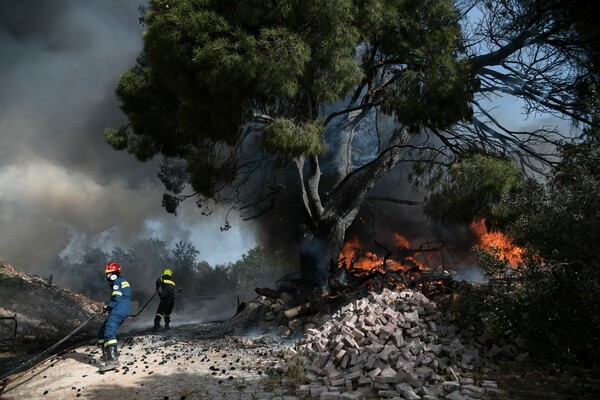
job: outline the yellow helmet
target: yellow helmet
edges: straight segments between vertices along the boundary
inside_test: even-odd
[[[172,271],[169,269],[165,269],[163,273],[163,275],[173,276],[172,275]]]

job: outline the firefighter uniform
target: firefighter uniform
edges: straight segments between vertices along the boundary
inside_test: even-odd
[[[130,285],[125,279],[120,277],[120,267],[115,263],[109,263],[106,268],[106,279],[111,290],[111,297],[104,307],[105,312],[109,314],[101,326],[98,333],[98,345],[103,347],[103,359],[108,362],[100,371],[108,370],[118,366],[117,342],[116,333],[121,324],[129,317],[131,310],[130,306],[131,290]]]
[[[103,340],[104,346],[117,345],[116,334],[118,327],[130,316],[130,302],[131,292],[129,283],[124,278],[117,278],[117,279],[109,283],[112,291],[111,294],[111,299],[106,303],[109,313],[100,330],[99,335],[99,342]]]
[[[175,283],[172,278],[172,273],[170,269],[166,269],[161,278],[157,279],[156,284],[156,291],[161,299],[155,316],[153,330],[155,331],[160,328],[160,324],[161,318],[164,318],[165,324],[165,329],[170,329],[170,315],[174,307],[175,301]]]

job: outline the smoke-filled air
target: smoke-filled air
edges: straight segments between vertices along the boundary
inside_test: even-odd
[[[4,1],[0,3],[0,88],[0,259],[15,264],[27,271],[49,275],[58,255],[77,262],[89,247],[110,251],[116,247],[127,248],[141,239],[156,237],[165,240],[170,246],[181,240],[193,243],[200,252],[200,258],[214,264],[234,261],[256,244],[251,226],[237,223],[237,215],[233,213],[227,218],[236,229],[221,231],[228,209],[215,206],[210,216],[203,216],[192,202],[175,216],[165,212],[161,205],[163,188],[156,174],[157,159],[141,164],[125,153],[116,152],[103,142],[101,133],[106,124],[122,124],[125,118],[118,107],[114,91],[120,73],[133,65],[141,49],[143,28],[138,22],[140,2],[125,2],[116,0],[84,2],[54,0],[50,1]],[[104,260],[97,260],[100,279]]]
[[[197,0],[0,0],[0,398],[146,398],[277,399],[282,398],[361,399],[600,398],[600,257],[597,249],[600,235],[600,3],[583,0],[360,0],[201,1]],[[70,342],[94,339],[84,347]]]

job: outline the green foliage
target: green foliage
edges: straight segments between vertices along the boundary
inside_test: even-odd
[[[109,144],[112,148],[118,151],[126,149],[128,145],[126,131],[123,127],[118,129],[108,128],[104,129],[104,138],[105,142]]]
[[[235,286],[238,293],[243,293],[247,294],[254,293],[255,287],[274,286],[274,279],[278,279],[296,270],[289,262],[283,253],[279,252],[269,252],[261,247],[257,247],[249,250],[247,254],[242,255],[241,259],[232,265],[233,277],[235,281]]]
[[[509,265],[508,260],[504,257],[499,249],[491,247],[484,248],[479,246],[474,246],[472,250],[478,257],[480,267],[485,277],[490,278],[506,278],[509,270]]]
[[[503,199],[502,209],[512,209],[514,214],[519,214],[509,226],[518,240],[525,242],[546,259],[563,263],[573,263],[586,272],[599,276],[600,272],[596,267],[600,261],[598,254],[591,250],[600,240],[600,146],[597,138],[577,146],[563,146],[563,160],[555,169],[544,191],[539,185],[534,184],[520,192],[518,196]]]
[[[178,155],[178,147],[181,143],[175,133],[177,131],[176,118],[178,99],[157,79],[154,71],[145,65],[145,59],[139,59],[138,64],[135,68],[124,73],[118,80],[116,93],[121,101],[121,108],[128,117],[132,128],[136,135],[127,135],[127,139],[120,138],[122,144],[127,143],[127,150],[141,161],[148,160],[158,153],[170,156]],[[119,136],[123,137],[128,132],[120,129]],[[114,135],[109,135],[109,139],[114,139]]]
[[[275,153],[273,168],[298,156],[321,154],[328,149],[323,136],[322,113],[325,107],[341,105],[362,83],[371,86],[381,68],[390,69],[385,77],[376,78],[389,81],[386,87],[368,94],[365,100],[373,99],[398,120],[417,128],[425,124],[443,128],[471,115],[469,104],[475,84],[470,80],[466,61],[457,61],[460,50],[460,30],[452,1],[413,1],[291,0],[258,2],[253,0],[214,2],[198,0],[151,0],[143,18],[147,28],[144,37],[144,50],[135,67],[121,75],[117,87],[117,95],[130,122],[127,128],[105,131],[105,140],[116,149],[126,148],[140,160],[147,160],[158,154],[186,161],[189,182],[196,193],[205,197],[214,197],[235,178],[236,159],[223,156],[216,143],[237,149],[243,136],[240,128],[251,122],[255,113],[269,115],[261,127],[264,138],[260,142],[270,152]],[[178,192],[166,195],[162,204],[173,213],[179,203]],[[164,182],[171,181],[163,172]]]
[[[297,359],[290,359],[287,364],[288,364],[287,370],[284,374],[286,380],[286,384],[292,389],[296,389],[299,385],[307,382],[306,375],[303,363]]]
[[[123,274],[133,287],[132,298],[144,303],[154,291],[154,283],[166,268],[171,269],[178,288],[182,290],[182,296],[214,296],[234,293],[244,298],[253,298],[256,294],[254,290],[257,287],[274,286],[276,280],[296,270],[283,253],[269,252],[259,247],[250,250],[234,263],[212,266],[205,261],[198,261],[199,252],[192,243],[180,241],[172,248],[168,248],[166,242],[157,238],[146,238],[138,241],[128,249],[115,248],[109,254],[98,248],[88,248],[78,261],[73,263],[66,258],[57,258],[55,265],[57,281],[61,284],[98,301],[106,301],[108,290],[103,271],[104,265],[109,261],[117,261],[123,269]]]
[[[442,181],[433,191],[425,207],[426,214],[435,220],[464,223],[469,223],[476,219],[486,216],[491,217],[497,216],[506,218],[506,211],[499,208],[499,204],[502,198],[518,187],[522,181],[517,165],[514,161],[480,154],[476,154],[458,161],[450,167],[446,181]]]
[[[170,268],[177,278],[180,283],[186,286],[195,279],[195,271],[196,261],[200,252],[196,249],[194,245],[188,242],[178,241],[173,249],[167,250],[166,261],[164,268]]]
[[[457,16],[452,1],[436,1],[366,2],[359,18],[362,30],[369,39],[380,44],[382,52],[387,60],[401,61],[407,65],[406,69],[398,69],[397,78],[382,91],[383,110],[394,114],[398,120],[412,127],[415,131],[423,125],[447,128],[458,121],[471,118],[472,110],[469,104],[478,82],[470,77],[468,63],[464,61],[457,61],[457,56],[460,50],[461,35]]]
[[[231,264],[210,266],[207,262],[200,262],[197,267],[197,273],[194,280],[190,282],[186,282],[185,292],[189,295],[214,296],[228,294],[235,292],[235,285],[233,280],[231,266]]]
[[[184,160],[177,158],[165,158],[161,164],[159,170],[158,175],[168,191],[177,195],[181,193],[189,179],[189,174],[187,171],[187,164]]]
[[[600,358],[600,259],[597,246],[600,236],[600,145],[594,133],[590,131],[590,138],[586,143],[576,146],[569,145],[562,148],[562,158],[545,187],[534,181],[524,181],[513,195],[503,197],[499,209],[510,210],[511,217],[505,220],[506,226],[519,242],[527,247],[531,255],[526,257],[524,267],[514,271],[507,284],[492,286],[492,292],[482,308],[483,319],[497,330],[513,329],[525,338],[533,355],[546,360],[570,364],[598,365]],[[482,265],[490,275],[504,277],[504,261],[492,252],[480,252]]]
[[[289,157],[294,158],[304,155],[317,155],[327,151],[327,146],[323,139],[324,127],[317,121],[309,121],[298,125],[291,120],[282,118],[278,118],[272,122],[266,127],[263,146],[267,149],[277,154],[283,154]]]
[[[64,285],[97,301],[101,301],[106,300],[106,292],[107,288],[104,279],[104,267],[109,260],[109,255],[99,248],[87,248],[84,253],[77,262],[71,264],[68,259],[61,259],[58,268],[58,277],[57,281]]]
[[[598,363],[600,356],[598,349],[600,342],[600,321],[597,315],[600,309],[594,299],[599,293],[597,281],[590,285],[590,277],[577,274],[570,265],[548,264],[540,263],[539,258],[531,258],[520,271],[493,285],[489,293],[480,303],[478,312],[487,329],[499,333],[510,330],[526,341],[527,350],[535,357],[546,362],[555,362],[573,367],[579,365],[591,366]],[[491,262],[489,253],[483,259],[482,265],[503,264],[502,260],[497,258]]]
[[[213,149],[212,151],[206,152],[200,152],[192,151],[188,156],[188,163],[187,170],[190,171],[190,184],[195,191],[207,197],[214,197],[220,185],[232,182],[235,177],[235,170],[229,159],[224,154]]]

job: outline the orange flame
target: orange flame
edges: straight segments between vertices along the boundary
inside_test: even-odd
[[[362,245],[357,236],[344,244],[340,254],[340,259],[345,258],[347,264],[353,262],[353,268],[368,271],[378,267],[382,263],[382,259],[374,253],[362,250]]]
[[[427,295],[442,293],[445,289],[445,282],[441,280],[423,281],[417,283],[416,279],[420,277],[423,270],[430,270],[428,265],[433,255],[439,249],[427,248],[423,251],[422,246],[417,249],[411,247],[410,242],[400,234],[394,234],[396,249],[390,249],[391,254],[386,258],[369,251],[363,250],[365,247],[357,237],[345,242],[339,256],[338,267],[353,276],[370,278],[361,285],[368,290],[373,290],[384,287],[394,290],[401,290],[410,285],[417,284],[417,289]],[[419,262],[415,258],[418,253],[425,261]],[[345,281],[344,277],[339,281]]]
[[[500,256],[508,261],[513,266],[517,266],[523,263],[523,249],[513,244],[512,238],[505,234],[499,231],[489,231],[485,225],[485,218],[473,222],[470,227],[476,236],[478,241],[477,245],[485,249],[489,249],[493,248],[500,252]]]
[[[364,250],[364,246],[357,237],[352,238],[344,244],[339,256],[340,260],[345,259],[346,267],[354,270],[371,271],[377,270],[382,273],[390,271],[406,270],[415,266],[421,269],[426,269],[421,262],[418,262],[412,255],[408,255],[401,261],[388,258],[385,266],[383,265],[384,257],[369,251]],[[398,249],[410,249],[410,242],[400,234],[396,233],[394,235],[396,243]]]

